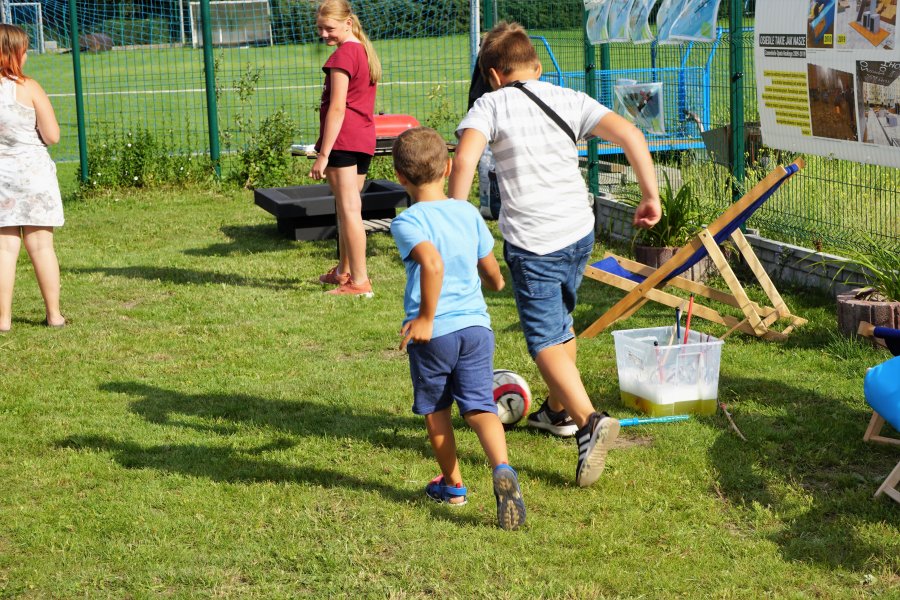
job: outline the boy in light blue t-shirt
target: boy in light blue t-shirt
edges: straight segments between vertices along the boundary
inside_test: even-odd
[[[408,276],[404,297],[405,318],[402,324],[400,349],[408,352],[414,393],[413,412],[424,416],[429,438],[442,473],[426,486],[425,493],[434,500],[454,506],[465,504],[467,489],[462,483],[451,419],[451,407],[455,400],[466,423],[475,431],[493,469],[493,482],[500,528],[515,529],[524,524],[526,513],[515,469],[509,466],[504,432],[493,398],[493,360],[494,338],[481,288],[482,284],[496,292],[503,288],[504,280],[492,251],[494,240],[476,208],[467,202],[446,198],[443,185],[451,169],[445,142],[435,130],[421,127],[406,131],[395,140],[392,151],[396,175],[415,203],[392,221],[391,229]]]

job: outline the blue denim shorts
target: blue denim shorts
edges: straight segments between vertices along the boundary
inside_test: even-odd
[[[473,326],[431,339],[427,344],[409,344],[407,348],[414,393],[413,412],[419,415],[426,415],[446,409],[455,401],[462,415],[474,410],[498,413],[493,397],[493,367],[494,333],[486,327]]]
[[[504,258],[510,270],[517,309],[529,352],[533,358],[541,351],[549,347],[564,343],[574,338],[572,313],[577,303],[577,291],[582,281],[584,270],[594,246],[594,234],[592,232],[580,240],[557,251],[541,256],[508,243],[504,244]]]

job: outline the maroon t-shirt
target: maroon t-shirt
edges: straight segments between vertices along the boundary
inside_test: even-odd
[[[359,152],[374,155],[376,140],[374,120],[374,108],[376,93],[376,85],[370,82],[370,74],[367,55],[363,44],[355,42],[345,42],[334,51],[323,66],[323,70],[326,74],[320,109],[320,134],[316,144],[317,151],[321,148],[322,137],[321,133],[324,127],[326,115],[331,102],[331,80],[329,70],[333,68],[343,70],[350,75],[344,120],[333,149],[338,150]]]

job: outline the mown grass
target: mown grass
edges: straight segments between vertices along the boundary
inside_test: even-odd
[[[900,596],[900,512],[894,502],[870,497],[899,457],[896,451],[860,441],[869,416],[861,386],[865,369],[888,356],[870,347],[836,337],[833,303],[807,291],[787,290],[787,302],[811,322],[779,345],[732,335],[724,347],[719,391],[749,441],[739,441],[722,416],[626,429],[599,484],[585,490],[574,486],[575,444],[515,428],[507,437],[529,510],[527,528],[511,533],[496,529],[489,470],[473,433],[459,421],[458,440],[470,504],[455,511],[426,501],[421,489],[437,471],[421,421],[410,413],[411,389],[405,356],[396,350],[405,276],[391,240],[381,233],[369,237],[370,266],[377,296],[369,302],[327,297],[315,278],[334,262],[334,242],[293,242],[278,237],[272,217],[254,206],[248,192],[198,189],[120,192],[66,204],[67,223],[55,237],[62,266],[64,310],[72,324],[61,331],[43,328],[40,298],[24,255],[18,273],[13,331],[0,337],[0,598],[300,597],[837,598]],[[546,392],[524,347],[509,290],[487,296],[497,338],[496,366],[519,371],[539,397]],[[620,416],[635,416],[619,402],[612,336],[580,342],[578,359],[594,403]],[[575,316],[581,330],[620,296],[617,292],[587,280]],[[669,311],[647,306],[620,328],[668,324]],[[722,330],[696,320],[694,326],[715,335]]]

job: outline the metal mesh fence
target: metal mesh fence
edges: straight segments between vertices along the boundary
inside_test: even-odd
[[[664,83],[666,134],[648,136],[659,168],[676,182],[693,179],[722,207],[731,201],[729,140],[731,119],[729,46],[733,43],[723,20],[715,42],[672,45],[610,43],[605,57],[599,46],[585,46],[583,0],[482,0],[486,24],[502,19],[520,21],[532,35],[548,80],[584,90],[587,72],[596,82],[593,92],[604,104],[612,103],[612,89],[620,79]],[[189,0],[76,0],[83,93],[88,151],[149,131],[171,152],[205,154],[211,150],[205,103],[207,84],[197,2]],[[315,3],[308,0],[213,0],[209,7],[219,134],[226,157],[270,114],[282,108],[298,124],[296,143],[313,143],[318,133],[318,104],[324,75],[320,69],[330,50],[317,41],[314,17]],[[469,0],[367,0],[353,4],[384,65],[376,111],[410,114],[449,138],[464,113],[471,70]],[[900,249],[900,203],[898,170],[809,156],[805,171],[757,212],[750,224],[772,237],[809,246],[837,248],[874,243]],[[77,160],[79,154],[74,91],[68,0],[42,1],[42,34],[49,50],[30,59],[28,70],[49,92],[62,128],[62,142],[51,150],[56,161]],[[742,80],[748,185],[776,164],[793,158],[760,145],[753,59],[753,19],[748,15],[736,43],[743,47]],[[599,145],[601,162],[623,163],[616,147]],[[601,183],[614,188],[622,179],[601,168]],[[20,21],[36,10],[19,8]]]
[[[173,152],[209,152],[203,46],[198,2],[163,0],[101,3],[83,0],[76,2],[85,118],[89,147],[123,135],[148,130],[163,139]],[[298,125],[297,143],[314,143],[318,132],[318,108],[324,75],[321,68],[331,50],[319,43],[315,25],[315,3],[304,0],[225,0],[210,2],[210,11],[219,125],[225,151],[240,145],[250,130],[278,109],[284,109]],[[465,112],[470,69],[468,0],[431,0],[427,3],[401,0],[367,0],[356,9],[363,26],[374,43],[385,70],[375,110],[409,114],[440,129],[447,136]],[[55,160],[75,160],[78,156],[72,59],[64,54],[46,55],[29,65],[32,74],[47,87],[63,129],[63,142],[52,150]],[[46,5],[47,34],[63,48],[70,48],[68,4],[65,0],[50,0]]]

